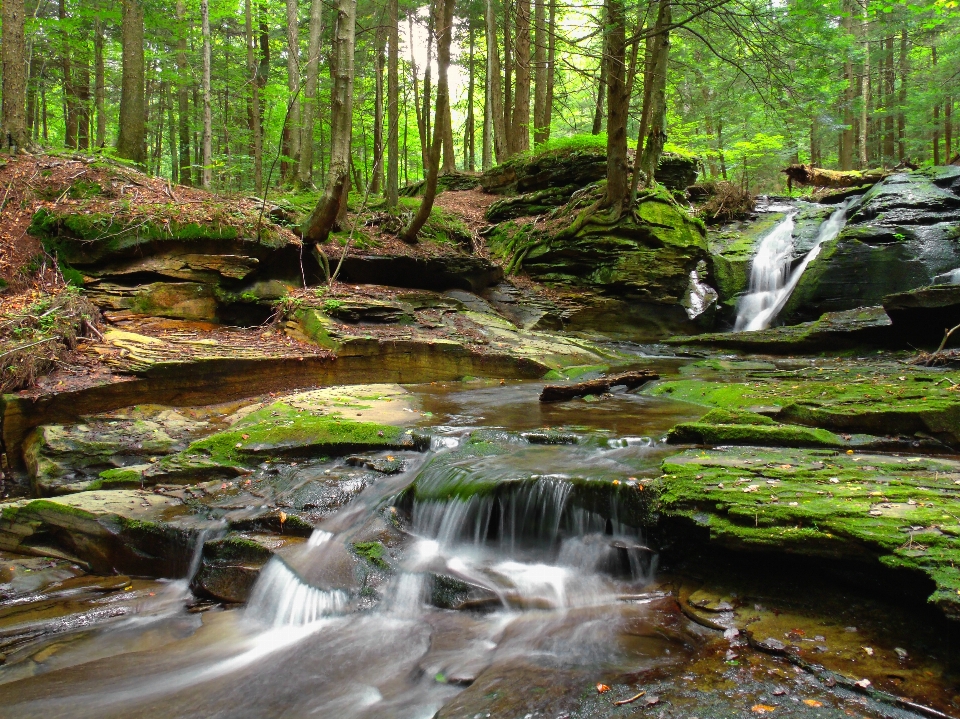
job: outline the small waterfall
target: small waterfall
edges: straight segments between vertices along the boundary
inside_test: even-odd
[[[840,205],[820,227],[813,247],[796,267],[791,271],[794,248],[793,233],[796,210],[792,212],[762,240],[752,264],[749,291],[740,301],[734,331],[755,331],[768,328],[787,302],[809,263],[819,255],[821,245],[837,236],[845,224],[848,201]]]

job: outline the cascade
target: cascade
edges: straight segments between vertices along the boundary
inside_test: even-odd
[[[809,263],[819,255],[822,244],[836,237],[845,224],[848,201],[839,206],[820,227],[814,245],[799,264],[791,270],[794,248],[793,236],[795,209],[762,240],[752,264],[749,289],[739,302],[734,331],[754,331],[768,328],[787,302]]]

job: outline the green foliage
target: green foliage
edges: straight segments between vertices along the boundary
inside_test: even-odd
[[[389,569],[389,565],[384,558],[385,552],[384,545],[378,541],[371,541],[369,542],[357,542],[353,544],[353,549],[358,555],[377,568],[384,570]]]

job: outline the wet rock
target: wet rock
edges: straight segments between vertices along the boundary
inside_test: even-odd
[[[956,241],[960,235],[960,169],[953,167],[940,167],[892,175],[876,185],[849,208],[847,225],[836,239],[824,244],[819,255],[808,267],[780,316],[789,322],[809,319],[826,312],[880,304],[885,296],[933,284],[937,277],[960,267],[960,248]]]
[[[181,502],[175,499],[137,490],[86,491],[52,499],[26,500],[3,504],[0,522],[0,550],[70,559],[86,566],[98,573],[122,572],[150,576],[178,577],[185,575],[198,533],[197,527],[167,518],[176,515]]]
[[[660,508],[665,515],[686,518],[708,527],[710,541],[733,550],[759,550],[831,558],[869,566],[879,573],[884,566],[925,574],[937,587],[929,599],[949,617],[960,620],[960,569],[954,564],[960,550],[958,536],[926,530],[904,543],[901,527],[906,523],[927,527],[954,526],[960,506],[953,477],[960,476],[960,463],[949,459],[797,450],[726,447],[722,450],[691,450],[665,460],[662,465]],[[917,544],[924,546],[924,552],[915,552]]]
[[[887,296],[883,301],[885,311],[890,317],[898,337],[929,345],[938,345],[943,335],[944,330],[960,324],[960,285],[951,284],[917,288],[910,291]]]
[[[497,594],[485,587],[468,582],[458,577],[444,574],[433,574],[430,595],[430,603],[434,606],[444,609],[462,610],[469,609],[487,609],[499,607],[503,604]]]
[[[233,534],[225,537],[204,542],[200,565],[192,582],[192,588],[221,601],[232,602],[245,602],[264,564],[272,558],[274,551],[283,544],[275,536]]]
[[[895,342],[897,335],[893,330],[892,321],[883,307],[865,307],[851,310],[825,313],[815,321],[748,332],[707,333],[688,337],[670,338],[663,341],[667,344],[686,346],[700,345],[767,354],[789,354],[834,349],[857,348],[867,346],[884,346]]]
[[[36,428],[24,444],[24,458],[30,475],[34,494],[40,496],[73,492],[97,488],[103,485],[100,475],[107,470],[137,465],[142,469],[153,459],[184,449],[191,439],[207,426],[205,422],[193,420],[174,410],[145,408],[133,411],[133,417],[121,415],[95,417],[78,425],[46,425]]]

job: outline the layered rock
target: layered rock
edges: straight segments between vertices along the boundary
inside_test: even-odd
[[[780,316],[787,323],[811,319],[825,312],[879,305],[885,296],[933,284],[938,277],[960,267],[960,167],[936,167],[920,171],[892,175],[876,185],[848,208],[848,222],[837,238],[824,244],[818,256],[808,267]]]

